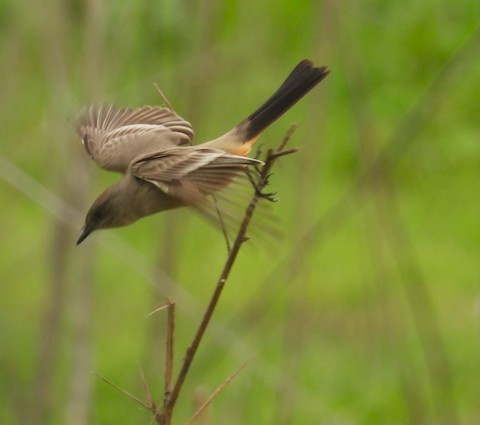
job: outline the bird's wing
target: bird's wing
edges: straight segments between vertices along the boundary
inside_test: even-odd
[[[191,205],[199,203],[207,196],[222,190],[239,177],[245,175],[246,166],[263,163],[255,159],[229,154],[224,151],[210,148],[189,147],[187,148],[175,148],[152,154],[145,155],[131,163],[130,170],[133,176],[148,181],[170,196],[177,198],[187,205]]]
[[[245,212],[245,208],[252,197],[253,190],[251,181],[246,172],[249,166],[262,165],[262,161],[256,159],[230,154],[224,151],[210,148],[190,147],[172,149],[154,154],[145,155],[132,162],[130,170],[133,176],[149,182],[165,193],[179,200],[185,205],[191,207],[208,220],[221,228],[225,234],[232,236],[231,231],[237,228]],[[269,233],[278,235],[278,229],[273,224],[272,215],[268,209],[262,209],[261,219],[261,227]],[[250,168],[250,172],[255,174],[255,170]]]
[[[190,144],[194,134],[190,123],[168,109],[160,107],[154,107],[146,106],[135,109],[125,108],[117,108],[113,106],[93,105],[84,110],[78,120],[77,131],[87,151],[94,161],[103,168],[113,171],[125,172],[131,161],[142,153],[157,152],[174,147]]]

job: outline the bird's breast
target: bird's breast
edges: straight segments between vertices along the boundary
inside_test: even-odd
[[[160,212],[181,207],[185,205],[181,201],[168,195],[153,184],[143,180],[134,177],[130,177],[131,182],[128,189],[130,193],[129,197],[132,201],[130,208],[132,208],[139,217],[143,217]]]

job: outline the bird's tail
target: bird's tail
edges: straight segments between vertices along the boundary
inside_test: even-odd
[[[225,134],[218,138],[202,145],[203,147],[207,147],[223,149],[232,154],[244,156],[248,154],[252,147],[255,143],[260,133],[281,116],[328,75],[329,71],[326,67],[315,67],[311,61],[307,60],[303,60],[296,66],[284,82],[270,98],[254,112],[241,122],[234,128]]]
[[[237,126],[246,142],[256,138],[259,134],[280,117],[321,81],[329,74],[329,70],[325,67],[315,67],[311,61],[307,60],[303,60],[296,66],[284,82],[270,98],[254,112],[239,124]]]

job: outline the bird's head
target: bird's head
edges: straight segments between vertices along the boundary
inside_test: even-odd
[[[101,229],[119,227],[130,223],[133,221],[126,218],[127,212],[123,206],[121,194],[116,189],[114,185],[100,195],[94,202],[87,213],[86,220],[76,244],[78,245],[88,237],[93,231]]]

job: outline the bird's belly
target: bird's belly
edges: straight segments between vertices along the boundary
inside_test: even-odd
[[[187,205],[180,200],[168,195],[152,184],[148,182],[137,179],[136,184],[135,193],[132,197],[133,203],[130,207],[135,211],[136,215],[143,217],[154,214],[159,212],[182,207]]]

